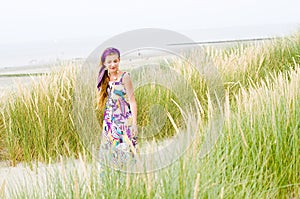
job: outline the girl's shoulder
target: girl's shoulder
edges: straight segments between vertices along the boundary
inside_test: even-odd
[[[127,76],[125,75],[130,76],[130,73],[126,71],[123,71],[122,76]]]
[[[125,80],[129,78],[130,80],[130,73],[125,71],[124,71],[121,76],[120,80],[122,83],[123,79]]]

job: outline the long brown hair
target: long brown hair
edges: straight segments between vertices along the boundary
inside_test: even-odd
[[[99,110],[101,110],[104,108],[108,94],[107,89],[109,81],[108,70],[106,69],[100,83],[99,95],[98,106]],[[114,54],[118,55],[118,59],[120,60],[120,52],[118,49],[110,47],[111,48],[106,48],[102,54],[101,57],[100,63],[100,67],[105,67],[104,64],[105,60],[108,55],[114,55]]]
[[[109,71],[105,70],[104,75],[102,81],[102,83],[100,87],[99,95],[98,106],[99,110],[102,110],[104,108],[108,94],[107,90],[109,79],[108,72]]]

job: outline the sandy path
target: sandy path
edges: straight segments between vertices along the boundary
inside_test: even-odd
[[[54,189],[58,179],[63,185],[65,180],[65,185],[70,180],[70,176],[77,176],[79,182],[82,182],[85,177],[90,176],[91,170],[91,164],[87,165],[81,160],[68,160],[68,162],[51,164],[45,165],[46,164],[39,163],[31,168],[27,165],[19,164],[15,167],[0,167],[0,197],[11,198],[12,196],[16,196],[16,193],[19,194],[23,192],[27,194],[36,193],[42,198],[47,195],[49,191]]]
[[[7,162],[0,163],[0,199],[2,195],[9,198],[17,193],[20,194],[23,190],[26,194],[37,193],[42,197],[44,197],[51,192],[55,191],[56,187],[57,186],[66,184],[67,191],[70,189],[67,184],[74,184],[74,176],[76,176],[79,184],[86,182],[91,178],[95,179],[94,175],[100,174],[99,169],[99,163],[96,159],[93,163],[87,163],[80,158],[76,160],[69,159],[66,161],[47,165],[42,163],[34,164],[32,168],[24,164],[19,164],[14,167],[9,166]],[[176,136],[172,139],[168,139],[161,142],[159,144],[155,143],[149,143],[144,145],[140,150],[142,155],[140,160],[146,167],[140,167],[134,171],[142,172],[146,170],[151,172],[165,167],[169,165],[180,156],[184,152],[180,146],[180,144],[185,144],[184,142],[188,141],[180,136]],[[100,178],[95,178],[99,180],[100,185]],[[187,136],[182,134],[182,136]]]

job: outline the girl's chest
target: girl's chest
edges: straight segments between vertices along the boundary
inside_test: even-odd
[[[110,97],[116,98],[120,97],[124,98],[126,94],[126,91],[123,84],[118,84],[115,82],[113,83],[109,83],[108,87],[107,90],[108,88],[108,93]]]

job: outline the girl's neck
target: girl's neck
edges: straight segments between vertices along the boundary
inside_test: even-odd
[[[121,72],[118,70],[116,72],[110,73],[109,72],[110,76],[119,76],[117,75]]]
[[[110,76],[110,80],[114,80],[113,81],[117,80],[120,72],[119,70],[113,73],[109,73],[111,74],[108,76]]]

